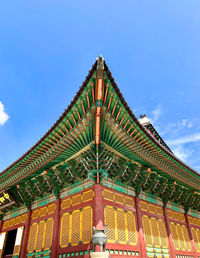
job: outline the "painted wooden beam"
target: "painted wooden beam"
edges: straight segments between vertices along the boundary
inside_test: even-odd
[[[99,56],[97,60],[97,64],[96,85],[96,106],[95,123],[95,143],[97,147],[100,143],[100,136],[101,118],[102,100],[103,96],[104,72],[104,60],[102,56]]]

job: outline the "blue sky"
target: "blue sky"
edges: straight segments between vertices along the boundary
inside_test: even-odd
[[[58,118],[73,98],[99,53],[103,55],[118,85],[129,105],[137,117],[141,114],[147,114],[151,119],[155,127],[179,158],[198,171],[200,171],[200,31],[200,1],[171,0],[167,1],[131,0],[120,1],[116,0],[105,1],[37,0],[28,1],[12,0],[12,4],[8,1],[1,1],[0,6],[0,171],[17,159],[35,143],[49,128]]]

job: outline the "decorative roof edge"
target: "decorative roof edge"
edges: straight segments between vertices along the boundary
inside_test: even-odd
[[[129,114],[133,120],[138,126],[145,135],[149,138],[163,151],[178,162],[180,164],[200,178],[200,174],[182,161],[178,158],[171,152],[159,143],[154,137],[150,135],[144,127],[143,127],[135,116],[125,100],[116,83],[105,61],[104,67],[107,74],[108,78],[110,81],[118,96]]]
[[[18,163],[24,159],[27,156],[43,141],[50,135],[57,126],[64,118],[70,111],[79,97],[83,91],[85,87],[89,81],[94,72],[95,72],[97,64],[97,60],[93,65],[87,76],[85,80],[80,87],[74,98],[62,114],[53,125],[34,145],[19,158],[8,166],[7,168],[2,171],[0,171],[0,176],[5,173]]]
[[[171,151],[166,148],[148,132],[146,128],[141,124],[135,116],[125,100],[116,83],[105,61],[104,62],[104,69],[113,87],[122,103],[132,119],[144,134],[157,146],[168,155],[189,171],[193,173],[200,178],[200,174],[186,164],[175,156]],[[61,123],[64,118],[70,111],[83,91],[92,76],[95,71],[97,67],[97,60],[93,65],[86,78],[82,85],[78,91],[74,98],[62,114],[48,131],[26,152],[18,159],[15,161],[0,173],[0,176],[8,171],[27,156],[43,141],[50,135],[57,126],[60,122]]]

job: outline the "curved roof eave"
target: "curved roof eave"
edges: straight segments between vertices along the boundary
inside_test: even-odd
[[[79,89],[75,97],[74,98],[62,114],[53,125],[33,146],[18,159],[12,163],[7,168],[0,172],[0,176],[7,172],[25,158],[36,148],[47,138],[62,121],[64,118],[72,108],[77,100],[79,96],[80,96],[96,69],[97,62],[95,62],[92,67],[87,76],[81,87]]]
[[[163,151],[168,155],[174,159],[180,164],[189,170],[200,178],[200,174],[193,169],[178,158],[171,152],[158,142],[154,137],[150,135],[146,129],[140,124],[138,120],[133,113],[125,100],[116,83],[106,63],[105,64],[105,70],[110,81],[117,94],[127,111],[133,120],[143,133]]]
[[[145,127],[140,124],[138,120],[133,113],[125,100],[116,83],[106,63],[104,64],[105,70],[105,71],[113,87],[122,103],[129,114],[130,116],[143,133],[160,149],[176,161],[186,169],[200,178],[200,174],[186,164],[175,156],[174,154],[167,149],[161,144],[147,131]],[[67,108],[54,124],[39,140],[35,145],[34,145],[25,153],[8,167],[0,173],[0,176],[7,172],[24,159],[46,139],[63,120],[64,118],[72,108],[83,91],[96,69],[97,62],[95,62],[88,74],[88,75],[79,90],[74,98]]]

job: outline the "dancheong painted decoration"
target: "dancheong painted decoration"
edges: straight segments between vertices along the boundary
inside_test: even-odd
[[[0,257],[87,257],[166,257],[195,258],[200,257],[200,175],[176,157],[160,136],[146,116],[141,116],[141,120],[136,118],[125,101],[102,56],[99,56],[72,102],[57,121],[39,141],[20,158],[0,174]]]

